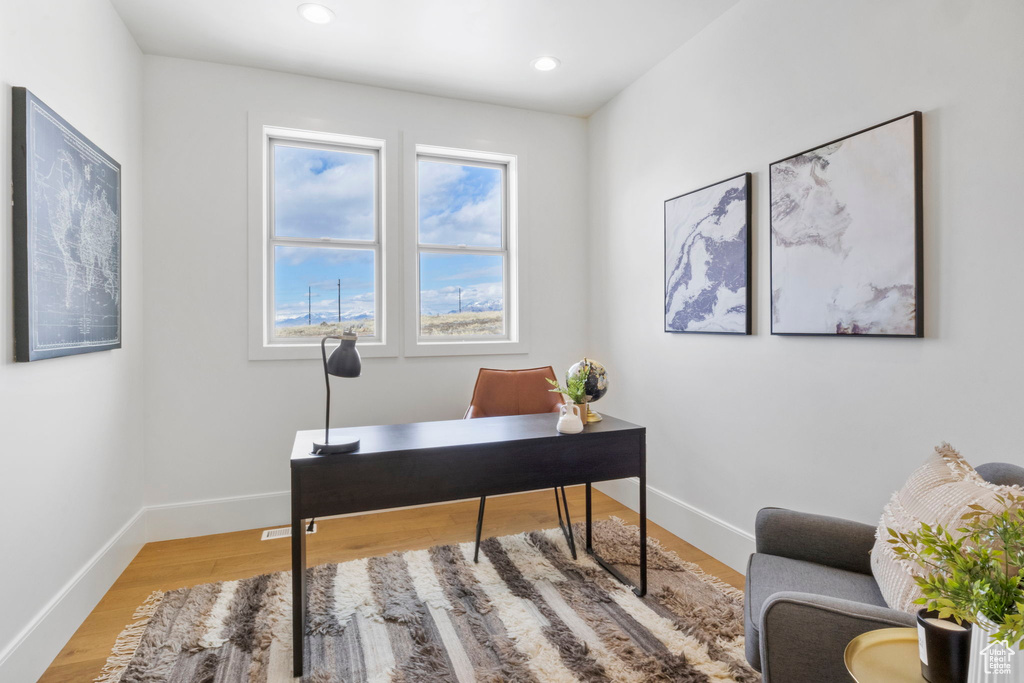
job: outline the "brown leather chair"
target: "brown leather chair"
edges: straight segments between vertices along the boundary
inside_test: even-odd
[[[468,419],[475,418],[558,412],[564,403],[562,395],[551,391],[547,379],[556,380],[553,367],[545,367],[517,370],[480,369],[470,404],[464,417]],[[559,524],[566,538],[572,557],[576,559],[575,543],[571,531],[571,523],[564,487],[561,487],[561,502],[559,498],[559,488],[555,487],[555,495]],[[478,560],[486,496],[480,498],[474,557],[474,562]],[[565,510],[565,524],[562,519],[562,506]]]

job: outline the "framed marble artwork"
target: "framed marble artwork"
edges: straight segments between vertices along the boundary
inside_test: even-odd
[[[751,334],[750,239],[751,208],[750,199],[751,174],[745,173],[666,200],[664,208],[665,236],[665,274],[664,323],[666,332],[728,334]]]
[[[771,334],[782,335],[868,336],[875,337],[923,337],[922,197],[921,112],[911,113],[770,164],[771,252]]]

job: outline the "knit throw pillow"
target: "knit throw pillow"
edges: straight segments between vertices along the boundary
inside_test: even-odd
[[[976,504],[996,513],[1002,512],[1006,507],[997,502],[996,495],[1023,495],[1024,491],[1017,486],[998,486],[986,482],[964,458],[947,443],[943,443],[928,460],[911,475],[903,487],[894,494],[884,509],[876,534],[876,540],[871,553],[871,568],[883,597],[891,608],[915,614],[922,606],[913,602],[923,595],[914,580],[915,575],[923,575],[922,569],[913,563],[897,558],[887,540],[890,536],[888,527],[900,532],[918,531],[922,522],[942,526],[957,536],[956,529],[962,526],[961,517],[969,511],[969,505]]]

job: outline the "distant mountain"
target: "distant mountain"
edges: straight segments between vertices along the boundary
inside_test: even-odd
[[[276,321],[276,326],[283,327],[290,327],[308,325],[320,325],[321,323],[334,324],[338,323],[338,318],[337,313],[330,314],[314,313],[311,318],[305,314],[297,317]],[[341,317],[342,322],[349,321],[359,321],[375,318],[374,311],[361,311],[353,310],[351,311],[343,312]]]
[[[471,302],[463,302],[461,312],[472,312],[499,311],[503,310],[503,299],[491,299]],[[448,312],[450,313],[458,313],[460,309],[456,308]]]

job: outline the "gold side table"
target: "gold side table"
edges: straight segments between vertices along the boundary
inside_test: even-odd
[[[866,632],[851,640],[845,650],[844,659],[848,671],[856,683],[928,683],[921,674],[921,664],[919,658],[917,629],[912,628],[888,628]]]

